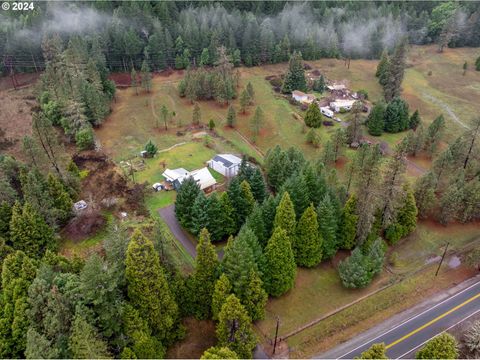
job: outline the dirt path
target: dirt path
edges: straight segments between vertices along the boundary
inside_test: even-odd
[[[175,205],[171,205],[164,208],[159,209],[158,211],[160,215],[166,223],[169,228],[175,237],[184,247],[191,256],[195,258],[197,254],[196,249],[196,244],[193,243],[190,238],[181,226],[177,220],[175,214]]]
[[[187,144],[187,142],[180,142],[182,143],[177,143],[173,145],[168,148],[156,151],[158,152],[156,153],[160,153],[169,151],[179,146],[181,146]]]
[[[250,146],[263,158],[264,157],[264,153],[254,144],[251,142],[242,134],[237,130],[235,129],[234,131]]]
[[[433,103],[437,105],[446,111],[452,120],[458,124],[466,129],[469,129],[469,126],[468,126],[460,120],[460,119],[454,112],[449,105],[437,98],[429,94],[423,92],[423,96]]]

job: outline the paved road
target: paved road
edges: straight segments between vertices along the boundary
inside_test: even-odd
[[[385,343],[387,348],[387,356],[392,359],[403,358],[414,358],[415,352],[426,342],[437,335],[472,316],[480,311],[480,281],[477,277],[474,283],[444,299],[428,304],[427,308],[420,311],[403,322],[396,323],[396,321],[391,319],[388,327],[383,329],[381,333],[373,333],[371,337],[366,339],[360,344],[355,344],[355,341],[351,341],[351,345],[348,343],[321,356],[324,357],[350,359],[356,357],[375,343]]]
[[[197,254],[196,249],[196,244],[194,244],[186,232],[181,226],[177,220],[175,214],[175,205],[171,205],[164,208],[159,209],[158,211],[160,215],[164,220],[170,229],[173,234],[178,240],[185,248],[190,255],[195,259]]]

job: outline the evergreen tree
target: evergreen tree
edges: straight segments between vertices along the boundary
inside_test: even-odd
[[[178,188],[175,204],[175,213],[178,220],[183,227],[188,229],[192,228],[193,224],[193,211],[192,206],[196,199],[198,195],[201,191],[199,186],[193,178],[194,177],[189,177],[183,181],[179,189]]]
[[[428,341],[415,355],[416,359],[457,359],[459,355],[458,346],[456,339],[451,335],[445,332]]]
[[[312,267],[320,263],[322,256],[322,238],[320,237],[316,212],[312,203],[304,212],[299,221],[296,230],[296,235],[293,242],[293,249],[295,256],[297,266]]]
[[[276,196],[270,195],[263,203],[261,207],[264,227],[265,227],[266,240],[263,247],[265,247],[273,231],[275,215],[276,215],[276,209],[280,201],[280,197],[278,195]]]
[[[322,249],[323,259],[327,260],[333,258],[335,255],[339,246],[337,239],[337,216],[334,205],[328,192],[320,203],[317,210],[318,216],[319,232],[323,241],[322,244]]]
[[[111,356],[108,351],[106,342],[101,339],[96,329],[91,325],[80,314],[76,314],[72,327],[72,331],[69,340],[69,347],[73,358],[83,359],[90,358],[100,359],[105,358],[110,358]]]
[[[367,125],[369,134],[374,136],[378,136],[382,135],[384,127],[385,107],[384,103],[376,103],[372,109],[367,119]]]
[[[233,207],[227,192],[223,192],[220,197],[220,200],[222,212],[222,225],[223,233],[228,236],[234,234],[237,229],[237,225],[235,221],[234,207]]]
[[[241,94],[240,97],[240,112],[243,114],[245,114],[247,110],[247,108],[250,103],[250,97],[247,90],[245,89],[244,89]]]
[[[384,131],[391,133],[396,133],[407,129],[409,124],[408,109],[408,104],[403,100],[399,98],[394,98],[387,106],[385,111],[384,126]]]
[[[384,248],[380,238],[371,245],[371,248],[365,256],[359,247],[355,248],[352,252],[351,256],[340,262],[338,268],[340,277],[344,286],[348,288],[363,288],[369,285],[375,275],[379,273],[383,265],[384,257]]]
[[[244,223],[246,218],[250,213],[253,208],[255,201],[251,193],[251,189],[246,181],[240,182],[240,178],[236,177],[232,179],[232,180],[228,188],[227,192],[231,202],[234,208],[234,218],[236,222],[236,229],[239,229]]]
[[[252,230],[256,237],[261,247],[264,248],[267,243],[268,237],[266,229],[261,206],[256,203],[251,213],[247,218],[244,226]]]
[[[218,342],[218,346],[227,347],[236,353],[241,358],[247,359],[252,357],[252,352],[256,345],[257,340],[251,324],[251,320],[247,312],[236,296],[232,294],[228,296],[219,314],[219,320],[216,331]]]
[[[211,239],[215,242],[223,239],[225,235],[229,235],[232,233],[231,228],[233,219],[231,218],[231,214],[224,212],[224,204],[216,192],[208,197],[207,204],[206,215],[207,213],[207,224],[206,226],[211,235]],[[225,225],[230,225],[230,228],[225,228]]]
[[[384,87],[384,95],[387,102],[389,102],[396,98],[400,96],[401,90],[401,86],[403,79],[404,75],[404,71],[406,66],[407,40],[403,39],[396,47],[388,68],[388,81]]]
[[[211,304],[212,320],[218,320],[218,316],[224,303],[229,295],[230,295],[232,291],[232,287],[230,282],[225,274],[221,274],[218,280],[216,281],[212,297]]]
[[[262,247],[257,237],[253,231],[248,226],[244,225],[239,231],[238,238],[242,240],[242,242],[246,243],[251,250],[254,258],[258,275],[259,275],[262,279],[265,271],[265,258]]]
[[[284,229],[291,243],[292,242],[295,234],[296,222],[296,217],[295,213],[294,206],[291,200],[288,192],[284,192],[280,201],[276,209],[275,217],[273,227],[278,228]]]
[[[293,204],[295,209],[296,219],[300,218],[304,211],[309,205],[309,199],[308,188],[304,178],[301,173],[296,173],[289,177],[282,187],[280,193],[288,193]]]
[[[125,272],[129,301],[142,315],[147,322],[153,333],[161,339],[166,339],[173,328],[177,318],[178,309],[170,290],[164,271],[160,264],[158,255],[154,249],[152,242],[148,239],[137,229],[132,236],[127,250],[125,263],[126,267]]]
[[[238,359],[238,355],[227,347],[210,347],[209,349],[205,350],[200,359],[202,360],[213,359]]]
[[[194,202],[191,206],[192,210],[192,218],[191,227],[187,229],[195,235],[199,235],[201,230],[204,228],[208,228],[210,220],[208,212],[209,212],[209,200],[202,191],[198,193],[197,197]]]
[[[253,141],[255,144],[260,133],[261,128],[263,127],[264,121],[264,116],[263,111],[261,107],[257,106],[254,114],[250,122],[251,132],[252,130],[253,136]]]
[[[305,124],[309,127],[314,128],[318,128],[321,126],[322,120],[322,116],[320,112],[320,110],[317,104],[315,103],[311,103],[308,108],[305,116],[304,119]]]
[[[313,90],[319,92],[319,93],[323,93],[324,92],[326,87],[324,75],[322,74],[319,79],[314,80],[313,86]]]
[[[198,104],[199,103],[195,103],[192,116],[192,124],[195,125],[199,125],[201,121],[201,113],[200,108]]]
[[[294,52],[290,58],[289,62],[289,66],[284,79],[283,85],[281,89],[282,93],[290,93],[295,90],[307,91],[304,67],[303,66],[302,55],[298,52]]]
[[[436,152],[439,143],[443,135],[445,127],[445,121],[443,115],[440,115],[429,125],[427,129],[425,138],[424,149],[431,155]]]
[[[265,281],[265,288],[268,293],[273,296],[280,296],[289,290],[294,287],[296,272],[296,268],[294,255],[291,246],[291,242],[285,230],[280,227],[276,227],[265,249],[266,266]]]
[[[257,202],[262,203],[266,197],[267,195],[267,191],[265,181],[262,174],[261,170],[257,167],[255,167],[249,179],[247,180],[250,185],[252,194]]]
[[[377,66],[377,69],[375,75],[376,77],[381,78],[381,77],[383,73],[384,75],[385,71],[388,71],[389,63],[388,53],[385,51],[383,51],[381,57],[381,58]]]
[[[228,109],[227,118],[227,125],[232,128],[234,128],[236,124],[236,113],[234,108],[233,105],[230,105]]]
[[[33,258],[40,258],[47,249],[56,249],[56,243],[53,231],[51,227],[49,227],[39,214],[28,202],[25,202],[22,208],[19,203],[15,204],[12,210],[12,215],[9,226],[10,230],[10,238],[12,246],[15,250],[21,250]]]
[[[1,276],[2,274],[2,295],[0,298],[0,357],[5,358],[24,358],[24,352],[26,348],[26,336],[30,321],[28,314],[28,289],[36,275],[37,265],[35,261],[28,257],[21,251],[17,251],[8,255],[3,262]]]
[[[200,66],[203,66],[210,65],[210,60],[208,48],[203,48],[200,58]]]
[[[258,270],[253,251],[249,245],[245,236],[239,236],[234,241],[231,237],[227,245],[221,265],[222,272],[227,276],[232,286],[233,292],[241,299],[245,299],[245,294],[249,279],[248,278],[251,270],[257,271]]]
[[[212,296],[217,275],[218,261],[215,248],[210,241],[210,236],[207,230],[203,229],[200,234],[199,241],[197,247],[197,256],[195,260],[195,270],[193,276],[194,313],[197,318],[202,319],[206,319],[210,317]]]
[[[250,317],[253,321],[257,320],[261,320],[265,318],[265,308],[268,298],[267,294],[263,288],[263,283],[260,277],[253,269],[250,273],[248,286],[245,294],[245,298],[242,302]]]
[[[414,192],[414,196],[418,210],[418,213],[421,218],[426,218],[429,214],[434,205],[436,200],[435,191],[435,178],[432,172],[428,172],[418,179],[415,184]]]
[[[141,70],[141,85],[144,90],[148,93],[150,93],[152,85],[152,77],[150,68],[146,60],[145,59],[142,63]]]
[[[0,238],[8,239],[10,236],[9,232],[10,230],[10,223],[12,215],[12,207],[5,201],[4,201],[0,203]],[[1,263],[0,266],[1,268]]]
[[[355,195],[351,195],[348,200],[345,204],[339,226],[339,240],[341,248],[348,250],[351,250],[356,244],[355,240],[356,238],[356,232],[358,217],[355,213],[356,209],[356,199]]]
[[[246,90],[249,96],[250,105],[251,104],[254,102],[255,93],[254,92],[253,86],[250,81],[249,83],[248,81],[247,87],[246,85]]]
[[[418,109],[417,111],[416,109],[415,111],[412,115],[409,120],[409,129],[411,129],[416,130],[419,125],[420,125],[421,121],[421,120]]]

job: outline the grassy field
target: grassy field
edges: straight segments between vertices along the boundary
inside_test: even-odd
[[[183,75],[178,71],[167,77],[155,76],[152,93],[136,96],[133,89],[119,90],[112,114],[96,133],[104,149],[114,160],[118,161],[136,156],[148,140],[154,141],[160,150],[182,144],[168,151],[160,152],[155,158],[146,160],[146,169],[137,175],[137,180],[152,183],[160,180],[164,165],[170,168],[183,167],[189,170],[203,166],[215,153],[228,152],[247,154],[261,162],[266,151],[277,144],[285,147],[293,145],[301,149],[308,159],[317,159],[322,151],[306,144],[303,124],[292,115],[302,113],[298,107],[293,106],[282,96],[274,92],[264,77],[282,74],[286,68],[286,63],[252,68],[240,68],[241,88],[251,81],[255,91],[255,103],[245,115],[238,114],[236,129],[225,127],[227,107],[210,102],[199,102],[203,124],[211,119],[215,120],[217,136],[209,136],[209,147],[205,146],[205,140],[198,137],[198,130],[188,131],[186,127],[191,121],[193,106],[189,101],[178,96],[177,85]],[[446,228],[427,222],[420,222],[417,231],[389,251],[397,257],[392,273],[385,272],[368,289],[352,291],[343,288],[333,265],[324,264],[314,269],[298,269],[295,289],[280,298],[270,300],[267,307],[267,319],[257,324],[262,333],[272,338],[276,315],[281,317],[281,334],[285,334],[343,305],[350,303],[404,275],[423,267],[428,260],[440,254],[447,240],[454,251],[480,236],[480,224],[462,225],[453,224]],[[443,54],[437,53],[435,47],[414,47],[410,50],[403,88],[403,96],[409,103],[411,111],[418,109],[425,124],[429,123],[442,112],[446,119],[446,143],[464,131],[479,110],[480,86],[480,73],[470,69],[463,75],[462,66],[465,60],[472,66],[478,54],[478,49],[446,49]],[[290,338],[287,342],[293,350],[293,357],[309,356],[361,330],[393,314],[419,299],[421,289],[427,289],[424,294],[435,290],[425,277],[417,276],[392,288],[382,302],[376,297],[353,310],[331,318]],[[382,91],[374,75],[377,62],[369,60],[352,60],[348,69],[341,60],[324,59],[308,63],[314,68],[318,68],[329,79],[346,83],[351,90],[366,89],[372,102],[382,99]],[[265,115],[265,123],[257,142],[253,144],[249,121],[256,106],[261,106]],[[152,193],[147,198],[147,206],[152,213],[174,201],[175,192]],[[422,169],[413,169],[410,165],[406,176],[412,181],[431,165],[431,159],[421,156],[410,160]],[[162,105],[175,112],[167,130],[156,127],[157,115]],[[375,140],[386,142],[392,147],[404,137],[405,133],[383,135]],[[336,167],[341,180],[344,175],[344,167],[356,152],[349,149]],[[321,127],[319,133],[323,144],[339,124],[332,127]],[[454,277],[461,278],[465,273],[452,271],[452,277],[445,277],[443,285],[448,286]],[[345,329],[345,335],[333,335],[333,329]],[[369,319],[361,326],[356,323],[360,319]],[[238,99],[232,103],[238,110]],[[395,303],[402,298],[402,304]]]

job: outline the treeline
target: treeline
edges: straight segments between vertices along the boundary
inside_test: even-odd
[[[115,93],[115,85],[108,77],[105,57],[98,42],[88,43],[80,37],[72,37],[65,50],[61,38],[57,35],[45,39],[42,45],[46,61],[46,68],[41,77],[41,92],[39,96],[41,111],[36,115],[45,122],[49,122],[55,126],[60,126],[70,140],[75,142],[79,150],[94,148],[94,134],[91,126],[99,126],[110,111],[110,103]]]
[[[110,69],[128,71],[132,63],[139,69],[143,60],[147,59],[151,68],[156,71],[170,67],[182,69],[191,64],[213,65],[216,60],[216,49],[221,45],[225,46],[230,54],[247,66],[288,61],[289,55],[294,51],[301,51],[306,61],[323,57],[357,57],[378,58],[385,48],[392,49],[401,37],[407,36],[409,42],[415,44],[437,43],[441,46],[480,46],[480,11],[475,3],[444,2],[440,3],[411,2],[399,3],[385,3],[368,2],[358,3],[318,2],[299,4],[290,4],[284,1],[267,4],[256,2],[217,2],[213,4],[194,2],[125,2],[103,1],[99,2],[74,4],[42,3],[35,4],[35,10],[25,15],[25,19],[20,20],[13,11],[3,13],[0,28],[0,52],[13,57],[0,68],[5,72],[11,64],[18,71],[33,71],[41,67],[45,61],[40,46],[42,35],[58,32],[68,41],[70,37],[80,34],[89,42],[98,40]],[[302,30],[298,29],[298,23],[303,24]],[[69,24],[65,19],[73,20]]]

